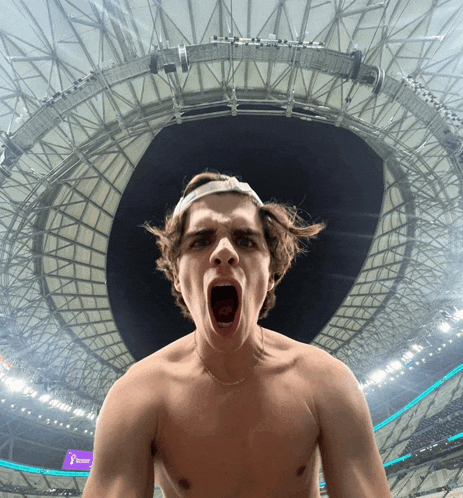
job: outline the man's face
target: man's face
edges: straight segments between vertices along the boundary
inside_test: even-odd
[[[264,233],[257,208],[250,199],[241,196],[212,194],[202,198],[191,205],[186,218],[183,238],[181,243],[178,270],[174,284],[177,291],[181,292],[197,328],[212,336],[219,332],[223,337],[245,332],[257,322],[259,313],[267,293],[274,285],[273,276],[270,272],[271,256],[265,240]],[[233,279],[238,282],[241,289],[240,303],[236,325],[231,330],[226,328],[218,330],[211,319],[209,304],[210,295],[209,288],[212,281],[219,277]],[[193,235],[195,231],[207,229],[208,233]],[[255,231],[256,235],[246,234],[245,230]]]

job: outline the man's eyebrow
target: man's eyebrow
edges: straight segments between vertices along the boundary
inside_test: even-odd
[[[206,235],[210,235],[217,231],[216,229],[210,228],[205,228],[190,232],[185,235],[185,239],[189,239],[193,238],[197,236]],[[241,229],[234,229],[233,232],[235,234],[240,234],[252,236],[261,236],[261,233],[250,228],[243,228]]]

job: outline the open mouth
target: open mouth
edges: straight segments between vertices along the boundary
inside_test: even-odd
[[[211,290],[210,307],[211,319],[213,319],[213,323],[218,329],[231,328],[236,324],[234,323],[238,317],[239,301],[237,289],[232,285],[222,285],[214,286]]]

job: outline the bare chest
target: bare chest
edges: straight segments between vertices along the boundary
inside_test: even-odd
[[[166,489],[176,490],[171,496],[217,496],[218,489],[222,492],[221,496],[279,496],[307,496],[307,490],[318,478],[318,466],[315,452],[319,431],[311,406],[310,387],[295,370],[258,377],[232,389],[225,388],[207,379],[194,383],[172,382],[169,388],[157,439],[156,479],[166,493]]]

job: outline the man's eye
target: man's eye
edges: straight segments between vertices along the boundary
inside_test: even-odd
[[[254,242],[252,240],[245,238],[240,237],[238,240],[247,242],[248,244],[245,245],[241,244],[242,246],[251,248],[250,247],[254,246]],[[198,240],[192,243],[191,247],[203,247],[203,245],[197,245],[198,242],[207,242],[207,240],[205,239],[198,239]]]
[[[196,241],[192,244],[191,248],[192,247],[198,247],[196,244],[199,242],[203,242],[206,240],[204,239],[200,239]],[[202,246],[198,246],[200,247],[202,247]]]
[[[250,245],[245,246],[247,247],[252,247],[254,244],[252,240],[244,238],[240,238],[239,240],[243,240],[250,243]]]

